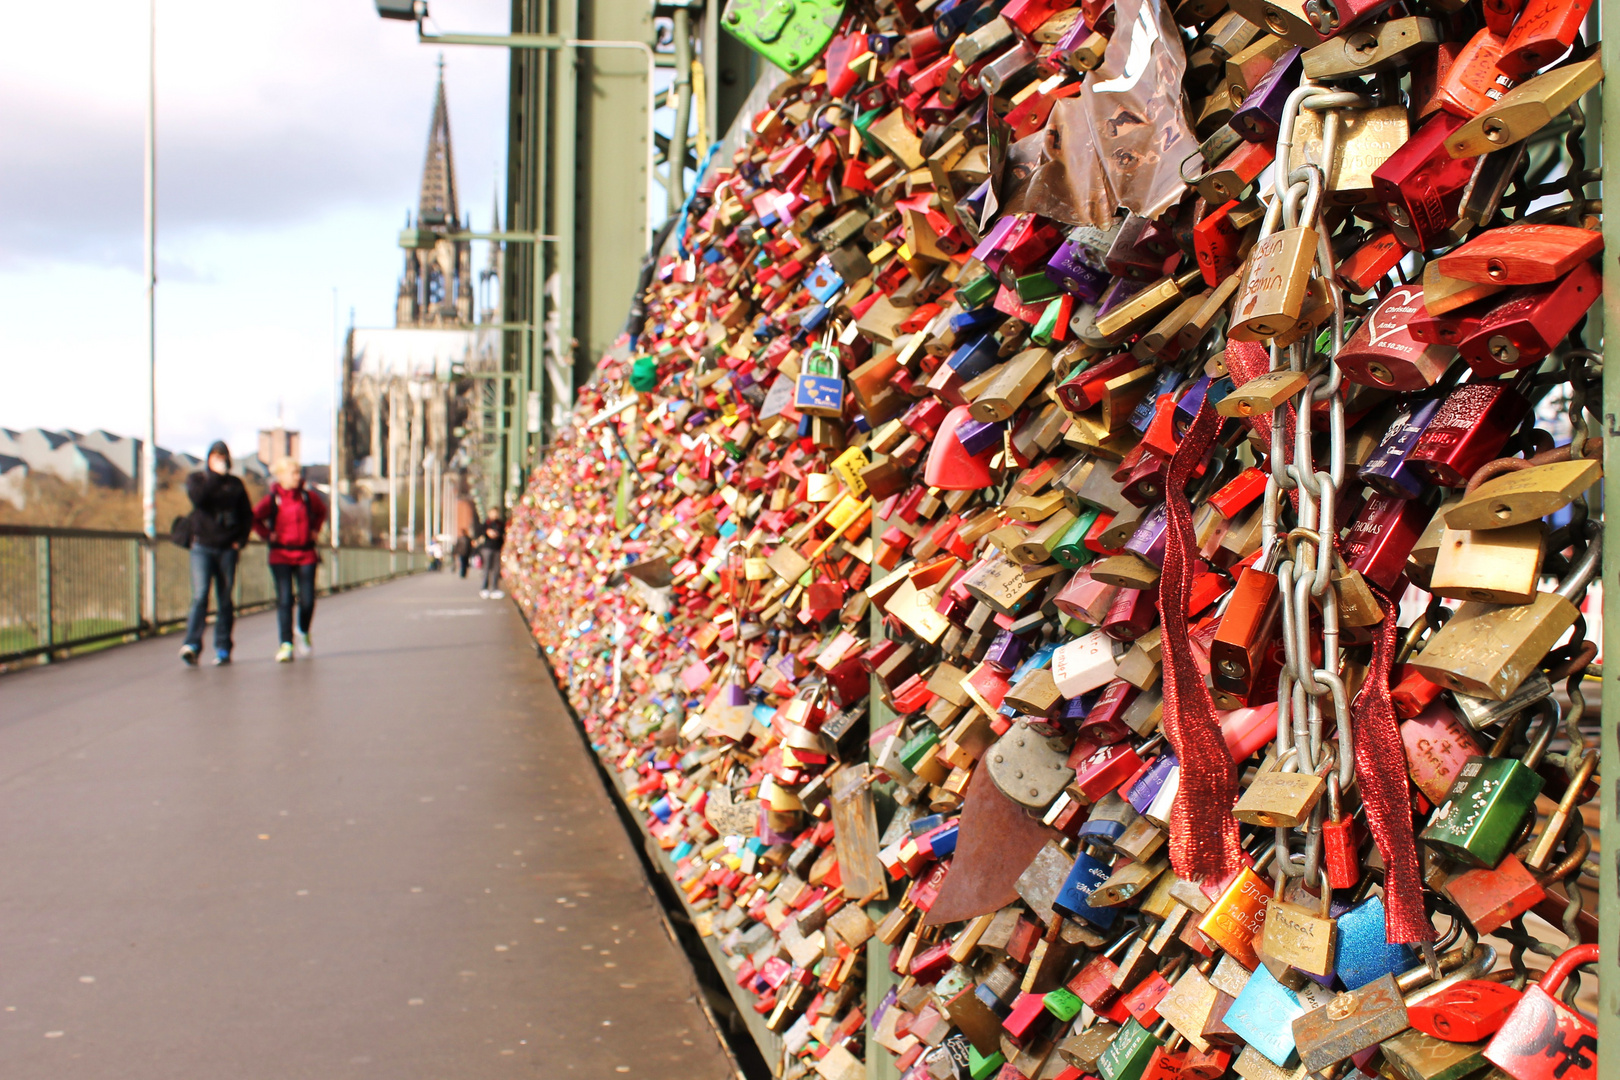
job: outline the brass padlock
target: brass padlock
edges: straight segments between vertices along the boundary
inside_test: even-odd
[[[1504,701],[1530,674],[1581,614],[1576,604],[1599,566],[1601,541],[1595,536],[1556,592],[1537,592],[1529,604],[1500,606],[1471,601],[1464,602],[1440,630],[1432,636],[1410,663],[1428,679],[1453,691]]]
[[[1431,576],[1429,591],[1440,597],[1497,604],[1529,604],[1534,598],[1545,551],[1545,533],[1540,520],[1507,528],[1486,530],[1445,529]]]
[[[1338,617],[1341,627],[1368,627],[1380,624],[1385,617],[1383,610],[1362,575],[1349,567],[1335,549],[1333,556],[1335,568],[1331,580],[1338,602]]]
[[[1326,977],[1333,972],[1336,938],[1336,925],[1331,915],[1332,891],[1325,868],[1320,873],[1321,896],[1317,911],[1281,899],[1281,882],[1267,911],[1264,927],[1257,951],[1263,960],[1278,962],[1315,976]]]
[[[1320,168],[1309,167],[1309,180],[1301,220],[1308,223],[1276,231],[1287,199],[1286,193],[1275,196],[1249,258],[1249,268],[1232,310],[1229,336],[1238,340],[1259,341],[1290,334],[1298,327],[1318,246],[1318,234],[1314,226],[1320,208],[1322,181]]]
[[[1325,777],[1306,773],[1284,772],[1273,769],[1260,772],[1244,791],[1232,811],[1232,816],[1245,823],[1270,827],[1293,827],[1304,822],[1326,791]]]

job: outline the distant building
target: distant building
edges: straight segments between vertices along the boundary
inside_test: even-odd
[[[404,268],[397,288],[395,325],[388,328],[350,328],[345,345],[341,414],[335,459],[337,488],[362,502],[391,500],[401,536],[410,536],[409,507],[412,489],[429,507],[430,527],[443,527],[472,484],[467,475],[498,385],[488,374],[499,369],[502,331],[480,324],[499,319],[500,244],[493,244],[488,267],[475,275],[469,240],[452,238],[453,233],[471,231],[459,205],[442,62],[436,87],[416,211],[403,236]]]
[[[420,245],[407,250],[396,302],[397,327],[459,327],[473,324],[476,285],[472,271],[470,240],[449,238],[449,232],[471,228],[460,217],[441,58],[434,106],[414,226]],[[408,214],[407,229],[413,226]]]
[[[83,434],[72,430],[53,431],[38,428],[19,431],[0,428],[0,499],[22,510],[28,478],[50,477],[80,489],[138,490],[143,440],[98,430]],[[160,471],[172,467],[184,474],[203,466],[198,458],[159,447],[157,453]]]
[[[300,445],[300,432],[279,426],[271,429],[260,429],[258,436],[258,460],[268,467],[284,457],[301,462]]]

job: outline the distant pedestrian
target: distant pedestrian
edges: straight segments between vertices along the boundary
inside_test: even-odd
[[[472,541],[470,535],[466,529],[461,529],[455,542],[453,551],[459,570],[459,576],[464,579],[467,575],[468,566],[472,556]]]
[[[253,509],[241,479],[231,474],[231,455],[225,443],[217,440],[209,449],[205,468],[187,476],[186,490],[193,507],[189,521],[192,600],[181,657],[184,662],[194,665],[201,649],[210,585],[215,591],[217,610],[214,637],[216,667],[230,662],[234,616],[233,589],[240,550],[252,533]]]
[[[504,545],[505,525],[499,513],[492,509],[483,525],[478,545],[483,568],[483,585],[480,596],[487,599],[500,599],[505,595],[499,588],[501,550]]]
[[[275,658],[278,663],[292,662],[295,654],[306,657],[312,655],[310,630],[315,604],[315,579],[319,561],[315,541],[328,514],[326,503],[319,495],[305,487],[300,465],[291,458],[280,458],[272,467],[273,482],[268,494],[253,510],[254,527],[269,544],[268,562],[275,583],[280,643]],[[297,636],[295,649],[293,617],[295,583],[297,588]]]

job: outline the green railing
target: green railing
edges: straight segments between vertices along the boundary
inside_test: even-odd
[[[190,604],[189,552],[160,538],[150,549],[155,553],[155,618],[142,616],[148,541],[141,533],[0,525],[0,665],[31,657],[56,654],[155,633],[183,624]],[[322,595],[428,569],[429,558],[425,553],[349,547],[337,551],[321,548],[316,587]],[[274,604],[275,593],[266,558],[266,546],[256,541],[243,550],[236,579],[235,598],[238,613],[258,610]]]

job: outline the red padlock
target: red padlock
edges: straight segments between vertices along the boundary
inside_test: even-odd
[[[1327,872],[1330,888],[1337,890],[1353,888],[1359,880],[1361,871],[1360,849],[1365,833],[1355,819],[1354,813],[1344,813],[1340,800],[1340,786],[1337,770],[1328,775],[1329,810],[1322,826],[1323,862]]]
[[[1409,1022],[1415,1029],[1436,1038],[1452,1042],[1478,1042],[1499,1031],[1524,995],[1501,983],[1474,979],[1460,982],[1407,1008]]]
[[[1487,1047],[1485,1057],[1517,1080],[1594,1080],[1597,1076],[1597,1027],[1553,996],[1575,968],[1598,961],[1599,950],[1597,944],[1584,944],[1568,950],[1558,957],[1537,985],[1530,987]]]

